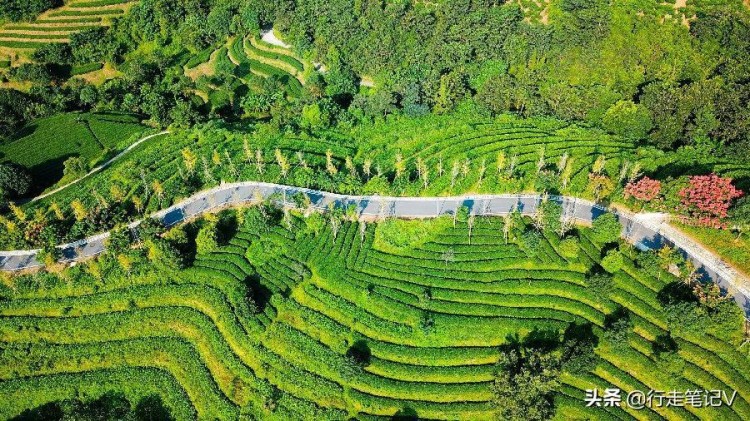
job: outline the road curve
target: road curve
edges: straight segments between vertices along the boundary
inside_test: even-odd
[[[302,192],[309,198],[314,209],[324,211],[331,206],[346,208],[354,206],[360,217],[368,219],[387,218],[430,218],[453,213],[462,206],[466,206],[474,216],[500,216],[516,210],[526,215],[533,215],[542,199],[539,194],[472,195],[449,197],[403,197],[343,195],[298,187],[259,182],[241,182],[222,185],[199,193],[150,216],[170,226],[195,218],[205,213],[226,207],[253,203],[261,199],[271,199],[281,206],[294,206],[293,196]],[[637,214],[605,208],[587,200],[561,196],[548,196],[563,206],[563,217],[579,223],[588,223],[608,212],[615,212],[623,226],[622,237],[640,249],[654,249],[669,244],[679,248],[705,276],[710,277],[735,298],[746,314],[750,314],[750,281],[724,262],[720,258],[681,234],[667,224],[663,214]],[[62,250],[62,262],[72,262],[95,256],[103,252],[109,233],[104,233],[58,247]],[[0,270],[13,272],[43,266],[35,259],[39,250],[21,250],[17,251],[0,251]],[[141,221],[130,223],[131,228],[135,229]]]

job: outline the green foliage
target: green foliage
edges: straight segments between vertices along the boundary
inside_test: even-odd
[[[34,419],[38,418],[47,419],[67,418],[84,420],[103,419],[137,420],[150,419],[156,419],[169,420],[173,418],[168,409],[164,407],[160,397],[156,395],[145,397],[134,406],[123,393],[108,392],[100,397],[89,401],[71,400],[73,401],[51,402],[39,407],[25,411],[19,415],[19,419]]]
[[[524,11],[514,2],[364,3],[298,1],[292,5],[221,1],[202,4],[157,0],[138,2],[111,27],[73,34],[70,47],[42,47],[34,58],[40,63],[13,70],[17,78],[35,81],[28,93],[0,90],[0,135],[8,137],[26,124],[26,130],[0,144],[2,159],[28,166],[42,190],[59,179],[65,160],[77,154],[78,174],[129,143],[139,124],[108,132],[112,118],[60,117],[43,138],[47,120],[29,120],[71,109],[112,109],[141,113],[155,126],[190,126],[207,118],[225,120],[158,139],[131,152],[132,156],[46,200],[27,205],[28,223],[2,226],[2,244],[42,244],[48,254],[59,229],[72,239],[166,206],[220,180],[251,179],[278,183],[282,173],[271,157],[277,149],[295,163],[285,176],[292,183],[342,193],[376,192],[385,195],[427,195],[544,190],[586,195],[593,160],[606,155],[605,173],[614,183],[626,162],[663,180],[693,168],[748,174],[731,159],[747,150],[748,14],[722,5],[690,4],[690,27],[665,19],[663,6],[583,0],[550,2],[541,26],[538,5]],[[585,388],[620,384],[673,389],[657,373],[670,373],[679,388],[750,390],[746,359],[735,348],[742,338],[740,309],[709,292],[696,299],[691,290],[677,298],[656,294],[672,278],[659,254],[610,249],[622,230],[614,217],[601,217],[578,237],[562,238],[558,209],[550,205],[537,221],[546,231],[528,229],[516,218],[506,240],[501,221],[459,215],[432,221],[385,221],[374,228],[315,213],[304,219],[295,213],[283,217],[265,205],[242,213],[235,224],[224,219],[167,231],[145,224],[133,250],[116,234],[111,240],[134,264],[125,271],[112,255],[68,269],[62,276],[42,273],[0,282],[0,332],[7,344],[0,353],[3,383],[0,416],[9,418],[49,400],[102,395],[111,377],[132,403],[149,388],[158,390],[178,418],[330,419],[408,416],[430,419],[545,418],[598,418],[603,413],[572,405]],[[48,82],[69,76],[45,63],[78,64],[72,72],[110,61],[123,75],[98,86]],[[243,41],[271,22],[294,47],[294,53]],[[74,199],[85,203],[87,219],[52,224],[32,214],[47,214],[52,200],[66,213]],[[58,12],[76,32],[120,11]],[[191,81],[182,71],[204,62],[219,47],[218,75]],[[329,71],[300,82],[296,76],[308,70],[295,56],[321,60]],[[743,395],[717,417],[747,418],[750,408]],[[541,331],[551,332],[544,342],[497,348]],[[35,35],[24,41],[0,41],[0,45],[23,48],[48,45]],[[667,407],[654,416],[678,419],[704,415]],[[357,86],[364,74],[378,82],[374,89]],[[545,117],[524,120],[502,114],[509,111]],[[96,9],[110,0],[77,2]],[[208,104],[195,103],[193,93],[208,96]],[[612,418],[632,415],[612,407]],[[612,136],[576,125],[605,128]],[[395,178],[397,152],[404,166]],[[186,149],[198,164],[189,168]],[[152,190],[155,181],[164,189],[158,196]],[[677,347],[662,338],[671,334]]]
[[[199,229],[195,242],[196,241],[197,252],[201,254],[205,254],[216,250],[218,246],[218,239],[219,235],[218,230],[218,220],[214,217],[205,218],[204,224]]]
[[[495,397],[492,404],[498,409],[498,418],[505,419],[548,420],[554,415],[554,402],[553,397],[554,391],[559,385],[558,379],[560,367],[559,356],[540,348],[526,347],[527,348],[505,350],[501,352],[498,364],[500,369],[499,374],[494,383]]]
[[[460,70],[457,70],[440,77],[439,87],[434,100],[434,111],[439,114],[448,112],[455,108],[458,102],[466,96],[468,89],[467,75]]]
[[[618,310],[608,315],[605,324],[605,328],[603,334],[603,338],[607,343],[610,346],[616,349],[623,349],[628,347],[628,342],[633,326],[629,311],[624,308],[619,308]]]
[[[87,63],[89,64],[84,64],[72,67],[70,74],[73,75],[77,75],[89,73],[98,70],[102,69],[104,65],[101,63]]]
[[[519,239],[521,245],[527,254],[534,256],[539,252],[539,247],[541,243],[542,239],[541,234],[537,231],[529,229],[526,229],[523,233]]]
[[[601,244],[610,244],[619,241],[622,230],[622,226],[617,217],[614,213],[607,213],[595,219],[592,224],[592,238],[597,242]]]
[[[559,235],[561,235],[562,219],[562,214],[563,210],[561,205],[551,200],[547,200],[539,205],[538,215],[536,217],[538,225],[545,231]]]
[[[290,419],[342,419],[350,412],[343,390],[360,415],[389,417],[406,407],[419,417],[441,419],[515,417],[541,419],[570,416],[559,392],[584,393],[569,385],[594,380],[595,373],[616,373],[618,381],[662,388],[662,378],[651,373],[687,370],[696,358],[708,358],[701,378],[689,379],[700,387],[743,387],[745,360],[705,324],[692,328],[705,330],[698,344],[721,350],[722,360],[695,346],[692,332],[670,330],[679,344],[679,354],[665,341],[647,339],[668,333],[650,276],[631,266],[619,274],[608,294],[593,290],[587,272],[594,269],[589,261],[569,262],[555,256],[555,235],[538,236],[535,257],[503,239],[500,218],[476,218],[469,244],[466,216],[435,229],[426,221],[409,221],[431,227],[431,237],[393,252],[374,247],[379,228],[368,223],[361,237],[359,223],[341,221],[335,237],[329,224],[308,230],[306,218],[293,212],[287,219],[264,205],[217,215],[217,246],[181,268],[174,264],[189,255],[180,251],[207,221],[200,221],[166,231],[152,224],[139,227],[140,242],[127,252],[134,264],[127,274],[114,256],[104,255],[95,261],[78,265],[59,275],[42,273],[14,278],[13,289],[1,283],[0,332],[15,344],[0,354],[0,371],[24,397],[0,404],[0,414],[10,417],[53,400],[65,400],[70,392],[40,393],[47,387],[30,380],[52,376],[46,367],[62,370],[75,365],[77,372],[117,379],[134,369],[159,361],[161,383],[153,381],[148,368],[139,368],[138,383],[104,381],[105,389],[81,378],[47,377],[72,390],[84,388],[94,400],[109,390],[122,391],[132,403],[157,392],[174,417],[236,417],[239,412],[254,416]],[[750,413],[750,406],[739,395],[729,415]],[[729,372],[737,373],[723,383],[711,375]],[[726,325],[741,329],[741,320],[728,317]],[[654,343],[654,359],[642,356]],[[683,387],[681,377],[675,376],[675,387]],[[237,231],[230,228],[236,214]],[[620,312],[614,298],[626,307]]]
[[[579,256],[580,250],[580,245],[579,240],[575,237],[569,237],[564,239],[560,242],[559,249],[561,256],[570,259],[574,259]]]
[[[44,63],[66,64],[71,62],[72,58],[72,50],[68,44],[60,43],[50,43],[34,51],[33,56],[34,60]]]
[[[417,247],[431,240],[437,233],[451,225],[451,218],[438,218],[425,221],[418,221],[398,219],[389,219],[378,225],[375,235],[374,245],[379,249],[386,251],[394,251],[407,249]]]
[[[28,193],[32,185],[32,180],[31,176],[27,170],[16,165],[5,163],[7,164],[0,164],[0,196],[8,195],[11,198],[16,198],[21,197]]]
[[[120,51],[118,47],[105,28],[95,28],[79,32],[73,33],[70,37],[70,45],[72,52],[74,63],[86,63],[106,61],[114,61]],[[119,9],[118,12],[122,13]]]
[[[25,63],[20,66],[12,68],[10,75],[13,79],[21,81],[29,81],[33,83],[44,85],[49,83],[52,81],[53,77],[47,66],[34,63]]]
[[[10,0],[3,3],[3,7],[0,10],[0,20],[20,21],[32,18],[46,10],[62,6],[64,1],[60,0],[32,0],[28,1]]]
[[[616,250],[610,250],[604,257],[601,261],[601,265],[607,272],[611,273],[615,273],[623,268],[624,262],[624,257],[620,251]]]
[[[59,115],[35,121],[20,131],[13,141],[0,144],[0,152],[4,159],[25,166],[30,169],[32,176],[39,187],[47,187],[60,179],[63,174],[65,160],[74,154],[82,158],[83,166],[102,158],[104,154],[116,149],[123,149],[133,141],[136,135],[144,131],[144,126],[140,125],[138,117],[126,114],[104,113],[81,114],[72,113]]]
[[[613,291],[615,287],[613,277],[608,274],[602,273],[596,273],[587,278],[586,283],[592,294],[596,296],[606,297],[609,293]]]
[[[88,171],[88,166],[84,160],[79,157],[72,157],[65,160],[64,164],[63,175],[67,178],[73,180],[81,177],[85,175]]]
[[[607,110],[602,119],[602,123],[605,129],[611,133],[630,139],[637,140],[635,141],[644,139],[652,128],[651,118],[647,109],[640,104],[636,104],[631,101],[621,101],[616,103]]]

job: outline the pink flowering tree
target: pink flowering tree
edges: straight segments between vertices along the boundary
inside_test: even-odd
[[[631,182],[626,185],[624,193],[626,199],[632,197],[640,201],[649,202],[657,198],[660,194],[662,185],[660,181],[652,179],[646,176],[635,182]]]
[[[714,174],[690,177],[688,186],[680,190],[679,194],[682,208],[689,216],[695,218],[699,225],[721,228],[726,225],[723,221],[728,215],[728,211],[733,201],[743,195],[742,191],[733,186],[731,178],[724,178]]]

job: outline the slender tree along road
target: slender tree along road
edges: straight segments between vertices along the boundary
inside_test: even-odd
[[[313,209],[324,211],[333,206],[346,209],[354,206],[359,217],[371,220],[386,218],[431,218],[455,213],[462,206],[468,207],[470,214],[481,216],[501,216],[517,210],[525,215],[534,215],[539,204],[544,199],[539,195],[480,195],[449,197],[399,197],[342,195],[298,187],[259,182],[242,182],[223,185],[198,193],[173,206],[155,213],[151,217],[160,220],[168,227],[222,208],[257,202],[261,200],[271,200],[280,206],[296,206],[293,197],[301,192],[307,196]],[[634,214],[623,211],[609,210],[590,201],[569,197],[549,196],[549,200],[554,200],[563,206],[563,218],[586,225],[607,212],[615,212],[623,226],[622,237],[642,250],[659,248],[665,244],[670,244],[680,249],[704,275],[711,278],[731,294],[746,313],[750,315],[750,281],[716,256],[665,223],[666,217],[662,214]],[[72,262],[95,256],[103,252],[109,233],[104,233],[75,242],[59,246],[62,252],[62,262]],[[35,257],[40,250],[0,251],[0,269],[6,271],[19,271],[43,266]],[[139,220],[129,225],[134,229],[140,224]]]

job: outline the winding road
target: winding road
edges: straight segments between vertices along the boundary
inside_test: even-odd
[[[253,203],[263,199],[271,199],[281,206],[294,206],[293,196],[299,193],[307,195],[314,209],[325,211],[331,206],[347,208],[353,205],[361,218],[372,220],[383,218],[430,218],[453,213],[462,206],[466,206],[474,216],[501,216],[517,210],[526,215],[533,215],[542,199],[540,195],[509,194],[503,195],[475,195],[451,197],[400,197],[343,195],[298,187],[259,182],[241,182],[222,185],[196,194],[171,207],[150,215],[169,226],[190,220],[208,212],[227,207]],[[561,196],[548,196],[563,206],[563,218],[579,223],[588,224],[605,213],[612,212],[616,214],[623,226],[622,237],[642,250],[658,248],[665,244],[673,245],[682,251],[706,277],[710,277],[735,298],[746,314],[750,315],[750,281],[724,262],[720,258],[681,234],[666,223],[667,216],[663,214],[632,213],[605,208],[587,200]],[[104,251],[108,232],[75,242],[59,246],[62,252],[61,262],[72,262],[96,256]],[[16,251],[0,251],[0,270],[16,271],[41,267],[35,256],[40,250],[20,250]],[[136,229],[140,221],[130,223],[130,229]]]

